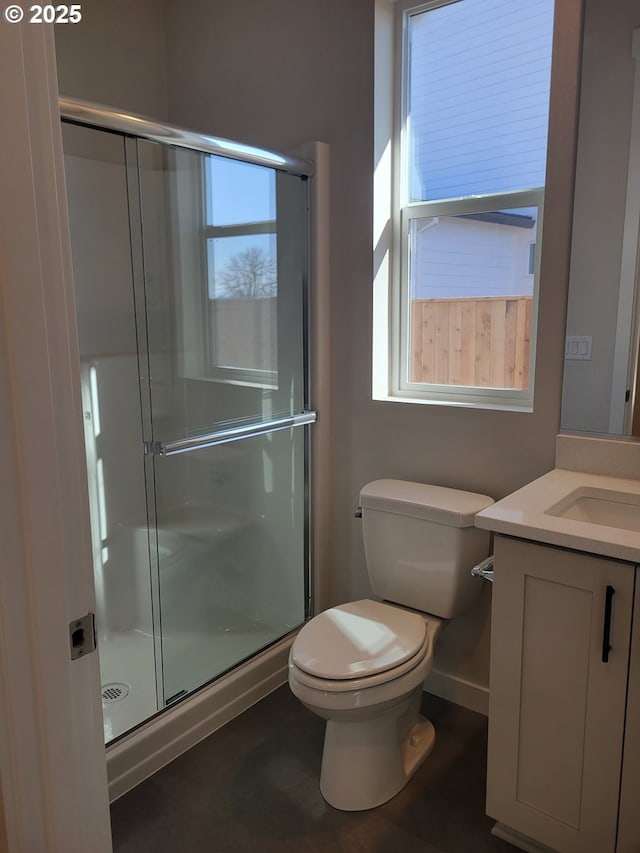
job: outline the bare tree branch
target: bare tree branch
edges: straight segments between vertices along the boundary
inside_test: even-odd
[[[221,273],[219,278],[222,294],[228,298],[232,297],[249,298],[275,296],[277,291],[277,265],[263,249],[256,247],[251,247],[232,256]]]

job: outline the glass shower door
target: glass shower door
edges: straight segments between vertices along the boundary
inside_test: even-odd
[[[131,170],[128,155],[128,142],[123,136],[98,129],[62,123],[79,345],[81,386],[96,599],[96,619],[101,677],[105,742],[115,739],[157,712],[162,705],[161,662],[154,639],[157,627],[152,606],[153,575],[150,563],[148,511],[140,404],[139,356],[132,262],[133,231],[130,210]]]
[[[152,501],[155,524],[150,540],[156,590],[156,648],[162,663],[163,702],[171,703],[274,642],[305,620],[308,596],[308,574],[305,472],[307,453],[306,423],[314,419],[306,410],[305,355],[306,180],[270,168],[137,139],[136,146],[141,230],[139,340],[145,341],[145,360],[141,374],[148,494]]]

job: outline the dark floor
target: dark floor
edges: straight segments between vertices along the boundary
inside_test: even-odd
[[[514,847],[489,835],[493,821],[484,814],[486,746],[486,719],[480,715],[425,694],[422,712],[434,722],[437,734],[434,751],[402,792],[379,808],[364,812],[339,812],[325,803],[318,786],[324,722],[305,709],[285,685],[114,803],[112,807],[113,842],[116,853],[278,853],[316,853],[323,850],[344,853],[513,853]]]

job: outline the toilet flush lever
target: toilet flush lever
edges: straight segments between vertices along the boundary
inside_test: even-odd
[[[360,506],[358,506],[355,511],[353,515],[357,518],[362,518],[362,507]]]
[[[493,574],[494,556],[492,555],[471,569],[471,575],[474,576],[481,577],[493,583]]]

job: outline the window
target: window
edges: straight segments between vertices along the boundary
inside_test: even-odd
[[[301,401],[305,390],[303,365],[307,250],[306,242],[308,201],[306,177],[279,169],[179,147],[162,148],[151,142],[141,145],[146,244],[147,269],[158,271],[148,279],[164,284],[165,299],[174,301],[175,329],[159,330],[157,317],[166,315],[159,298],[160,286],[154,283],[148,302],[154,341],[154,359],[169,351],[169,341],[176,351],[175,372],[181,379],[211,382],[220,392],[215,401],[223,410],[233,395],[264,403],[260,416],[285,416],[304,407]]]
[[[234,372],[246,381],[251,380],[263,386],[277,383],[277,294],[276,174],[273,169],[210,155],[205,161],[205,229],[208,282],[207,318],[208,328],[208,369],[214,373],[223,370],[227,376]]]
[[[419,5],[396,4],[396,45],[386,73],[400,69],[395,97],[395,130],[388,152],[378,151],[376,183],[386,162],[392,172],[391,229],[377,230],[376,286],[374,298],[374,397],[531,410],[532,403],[539,251],[545,176],[554,0],[531,0],[525,5],[507,0],[447,0]],[[386,262],[382,261],[385,239],[389,242]],[[375,351],[385,346],[387,358]],[[387,291],[388,307],[381,305]],[[386,275],[388,288],[380,285]]]

